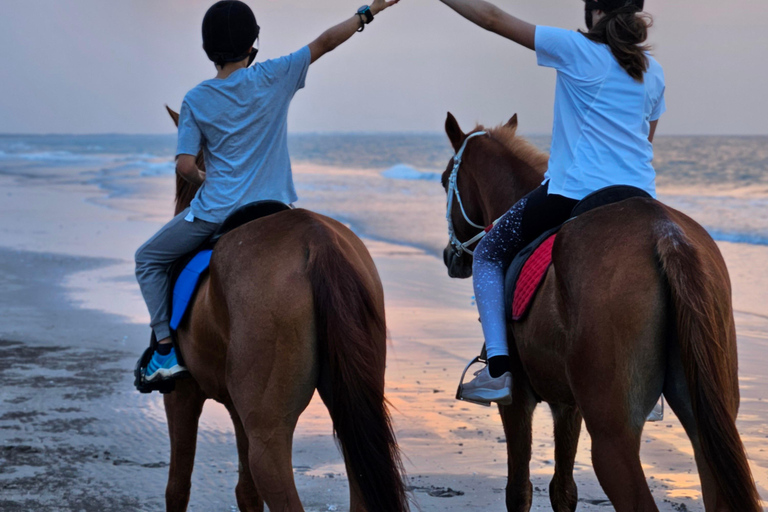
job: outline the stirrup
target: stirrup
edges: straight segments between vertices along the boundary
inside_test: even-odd
[[[486,402],[465,398],[463,395],[463,389],[464,381],[466,374],[470,368],[472,366],[477,363],[483,363],[487,364],[487,360],[481,355],[473,359],[466,367],[462,374],[456,395],[456,399],[488,407],[491,407],[491,402]]]
[[[663,394],[659,399],[657,403],[654,408],[648,416],[646,420],[648,422],[656,422],[663,421],[664,417],[664,399]]]
[[[143,394],[147,394],[157,390],[162,394],[168,394],[175,390],[175,379],[163,379],[152,382],[146,381],[146,369],[152,357],[155,350],[154,346],[149,346],[137,362],[134,372],[134,385],[139,392]]]
[[[134,385],[139,392],[143,394],[147,394],[157,390],[162,394],[168,394],[175,390],[175,379],[163,379],[152,382],[146,382],[146,370],[158,345],[154,332],[151,337],[150,345],[141,356],[137,362],[134,371]]]

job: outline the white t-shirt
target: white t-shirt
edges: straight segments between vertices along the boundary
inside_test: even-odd
[[[187,220],[192,221],[196,218],[215,223],[222,223],[226,217],[239,207],[255,201],[270,200],[292,203],[297,201],[287,143],[287,119],[289,106],[296,92],[303,87],[311,60],[311,53],[307,46],[290,55],[259,63],[249,68],[236,70],[228,78],[206,80],[187,93],[180,111],[177,154],[197,155],[202,146],[206,168],[206,178],[192,202]]]
[[[580,200],[590,193],[610,185],[630,185],[643,189],[656,198],[655,181],[656,173],[651,163],[653,158],[653,146],[648,140],[651,121],[657,120],[666,109],[664,98],[665,85],[662,67],[649,55],[649,65],[642,82],[636,81],[620,66],[607,45],[593,42],[578,32],[550,27],[536,26],[535,47],[539,66],[556,68],[557,75],[551,155],[545,181],[549,180],[549,193]]]

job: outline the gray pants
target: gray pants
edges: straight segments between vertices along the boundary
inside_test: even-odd
[[[179,258],[197,248],[216,231],[219,225],[198,219],[188,223],[185,218],[189,212],[188,207],[168,223],[143,245],[138,250],[135,255],[136,267],[136,276],[144,299],[147,305],[151,319],[150,324],[158,341],[168,338],[171,332],[169,324],[171,313],[168,299],[170,286],[169,270],[172,264]]]

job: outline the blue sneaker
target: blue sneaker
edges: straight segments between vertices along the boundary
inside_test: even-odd
[[[161,355],[155,351],[146,369],[145,378],[145,382],[150,382],[174,378],[179,376],[188,372],[186,368],[178,363],[177,357],[175,352],[175,348],[171,348],[169,355]]]

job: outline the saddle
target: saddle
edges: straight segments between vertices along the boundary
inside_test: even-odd
[[[632,186],[619,185],[601,189],[587,196],[577,204],[572,211],[571,216],[566,222],[544,233],[520,251],[513,260],[506,272],[505,287],[505,306],[511,320],[516,321],[523,320],[531,305],[537,291],[551,264],[552,258],[552,250],[557,234],[563,226],[580,215],[597,208],[632,198],[652,198],[649,194],[643,190]]]
[[[592,193],[576,204],[569,219],[561,225],[547,231],[523,248],[515,257],[506,272],[505,285],[505,306],[509,320],[520,321],[524,319],[552,262],[552,251],[557,234],[564,225],[580,215],[597,208],[632,198],[652,198],[649,194],[643,190],[632,186],[619,185],[604,188]],[[456,398],[463,401],[462,392],[464,379],[470,367],[477,363],[487,363],[486,349],[484,345],[481,354],[469,363],[462,374]],[[490,403],[476,402],[482,405],[490,406]]]
[[[269,200],[251,203],[243,206],[234,211],[208,240],[195,250],[180,258],[171,266],[169,273],[171,280],[170,293],[168,299],[171,305],[171,334],[180,364],[184,364],[177,344],[176,331],[184,319],[187,311],[196,291],[201,278],[207,273],[216,244],[224,235],[245,224],[292,208],[282,202]],[[140,393],[149,393],[156,390],[164,394],[169,393],[175,389],[175,381],[171,380],[148,383],[144,381],[144,372],[157,346],[157,341],[153,332],[149,347],[138,361],[134,373],[135,379],[134,384]]]

